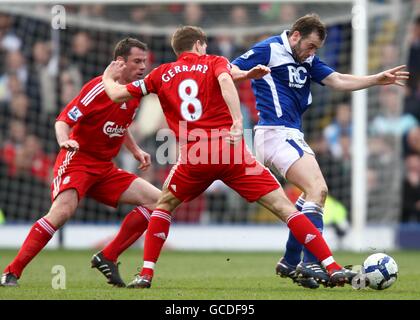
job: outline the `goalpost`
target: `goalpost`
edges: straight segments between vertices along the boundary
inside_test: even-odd
[[[353,169],[352,174],[352,210],[351,214],[353,222],[352,225],[354,241],[354,249],[356,250],[361,247],[362,238],[366,227],[367,211],[367,187],[366,189],[367,178],[367,94],[366,90],[352,92],[353,128],[352,165]],[[368,45],[367,0],[354,0],[352,11],[353,16],[352,25],[353,35],[352,62],[352,73],[356,75],[367,75]]]

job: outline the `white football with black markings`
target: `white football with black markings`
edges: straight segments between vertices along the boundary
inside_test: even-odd
[[[364,261],[362,271],[368,284],[370,288],[377,290],[382,290],[388,288],[396,282],[398,274],[398,266],[393,258],[386,254],[382,253],[376,253],[371,255]]]

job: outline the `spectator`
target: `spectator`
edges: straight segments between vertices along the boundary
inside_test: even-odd
[[[25,59],[23,55],[20,51],[16,51],[12,52],[9,52],[6,57],[7,72],[10,74],[16,74],[22,84],[26,85],[27,80],[28,76],[28,72]]]
[[[418,107],[420,104],[420,15],[418,15],[412,25],[409,42],[409,46],[408,69],[411,73],[410,79],[407,81],[408,87],[405,103],[405,112],[413,114],[420,122],[420,108]]]
[[[418,123],[414,116],[410,114],[400,114],[400,105],[397,88],[393,87],[381,87],[379,97],[381,108],[381,113],[374,118],[370,127],[372,135],[388,135],[396,137],[399,137],[406,133]]]
[[[198,25],[203,26],[208,25],[209,22],[207,18],[205,17],[201,4],[190,2],[186,4],[185,5],[183,13],[183,22],[181,22],[185,25],[198,26]]]
[[[268,2],[264,2],[259,5],[259,11],[265,21],[270,22],[276,22],[282,24],[290,24],[297,19],[299,15],[298,11],[298,7],[296,4]]]
[[[130,18],[131,22],[142,25],[158,26],[169,25],[173,25],[180,22],[179,16],[178,12],[173,12],[169,9],[167,5],[162,4],[158,4],[157,0],[155,4],[139,5],[127,7],[127,12],[123,11],[119,12],[120,18],[114,20],[122,20],[126,19],[127,14]],[[107,15],[109,16],[114,16],[118,13],[113,13]],[[174,11],[180,11],[183,7],[179,4],[179,10]]]
[[[81,83],[82,81],[80,73],[74,68],[70,68],[60,73],[60,86],[61,90],[60,99],[60,109],[69,103],[77,94],[81,87]]]
[[[8,15],[3,13],[0,13],[0,50],[4,50],[8,52],[14,52],[20,50],[22,41],[14,34],[10,27],[12,22],[12,18]]]
[[[86,82],[90,79],[100,74],[104,67],[103,65],[103,61],[98,61],[98,55],[94,51],[95,44],[91,37],[88,33],[84,31],[80,31],[73,36],[71,46],[71,51],[69,59],[70,61],[70,66],[76,67],[80,73],[82,77],[82,82]]]
[[[46,140],[50,140],[51,136],[49,133],[52,128],[51,124],[52,118],[47,114],[43,114],[33,109],[28,98],[25,93],[22,92],[15,95],[14,99],[10,102],[10,108],[9,117],[23,122],[26,124],[32,133],[36,134]]]
[[[287,24],[291,25],[299,16],[297,4],[285,3],[284,4],[280,4],[280,9],[278,14],[277,21],[282,24]]]
[[[9,127],[8,134],[4,142],[1,147],[0,157],[2,161],[7,167],[7,174],[11,177],[16,175],[15,159],[19,149],[21,149],[26,137],[27,131],[26,127],[24,122],[17,120],[12,120]]]
[[[342,133],[339,137],[339,148],[341,152],[340,157],[346,167],[349,168],[351,167],[352,150],[351,145],[352,147],[351,141],[351,137],[350,135],[346,133]]]
[[[410,94],[406,96],[405,103],[405,110],[404,108],[405,113],[411,114],[416,117],[417,120],[420,124],[420,107],[419,109],[420,101],[420,78],[419,78],[415,87],[413,87],[413,91],[410,92]],[[419,58],[420,60],[420,55]]]
[[[0,138],[2,137],[7,130],[9,126],[10,119],[12,116],[26,120],[27,105],[26,108],[22,106],[23,99],[19,98],[22,94],[22,88],[20,83],[16,76],[13,75],[8,77],[8,88],[5,88],[8,95],[14,94],[12,95],[18,98],[18,101],[12,100],[11,102],[7,101],[1,101],[0,106]],[[22,113],[25,113],[23,116]],[[2,141],[4,139],[0,139]]]
[[[9,138],[4,144],[0,154],[0,160],[6,164],[7,175],[2,180],[2,193],[0,197],[0,203],[5,212],[8,219],[13,220],[32,217],[37,214],[33,212],[39,210],[44,211],[48,209],[49,199],[49,190],[50,176],[52,168],[52,163],[48,156],[43,153],[39,139],[32,135],[26,136],[26,128],[22,122],[15,120],[11,122]],[[21,215],[27,211],[26,217]]]
[[[326,127],[323,132],[325,138],[328,144],[328,148],[333,156],[338,159],[343,156],[342,141],[340,141],[341,137],[345,136],[350,138],[352,134],[352,127],[351,108],[349,104],[345,103],[342,103],[337,106],[336,111],[336,115],[334,121]]]
[[[409,41],[409,52],[408,65],[408,69],[411,73],[410,79],[408,81],[408,86],[411,91],[410,95],[417,90],[419,85],[420,77],[420,15],[418,15],[415,20],[412,26],[411,33]]]
[[[15,95],[13,100],[10,103],[10,115],[12,118],[17,119],[25,123],[27,123],[29,119],[29,112],[28,114],[29,108],[29,100],[25,93],[20,93]]]
[[[233,27],[237,26],[238,27],[245,26],[249,26],[249,19],[248,12],[246,7],[242,5],[234,5],[232,9],[230,15],[230,22],[232,23]]]
[[[398,63],[399,59],[399,51],[397,46],[391,43],[389,43],[381,47],[381,68],[385,69],[390,68],[396,64],[394,63]]]
[[[106,6],[103,4],[86,4],[84,5],[80,5],[79,11],[78,14],[89,18],[102,18],[105,16],[106,12],[105,13]]]
[[[151,24],[151,22],[149,16],[148,11],[146,6],[134,6],[130,11],[130,16],[131,22],[138,24]]]
[[[33,108],[38,112],[49,113],[56,113],[56,94],[57,90],[56,86],[57,66],[57,59],[52,59],[51,52],[51,45],[49,42],[39,41],[34,44],[32,50],[33,62],[30,68],[27,90],[28,95],[31,100]]]
[[[413,128],[407,132],[403,139],[404,153],[407,156],[412,154],[416,154],[420,155],[420,127],[418,126],[414,128]]]
[[[20,91],[25,88],[28,76],[28,69],[27,71],[25,60],[21,52],[17,51],[7,53],[5,58],[6,60],[4,73],[0,77],[0,101],[10,101],[14,93]]]
[[[34,135],[29,135],[25,137],[25,138],[21,148],[18,149],[15,156],[15,160],[13,164],[14,169],[16,174],[26,174],[36,178],[44,183],[48,186],[52,179],[52,174],[53,162],[50,156],[44,153],[40,139]]]
[[[19,78],[17,73],[9,73],[7,76],[7,89],[10,93],[10,97],[12,97],[24,91],[25,84]]]
[[[420,222],[420,156],[414,154],[409,156],[405,160],[405,166],[403,184],[402,201],[402,205],[401,222]]]
[[[239,47],[236,45],[232,35],[231,35],[222,34],[217,36],[210,42],[208,52],[209,50],[209,53],[217,55],[221,55],[225,57],[229,60],[231,60],[235,57],[239,55],[243,50],[243,48]]]

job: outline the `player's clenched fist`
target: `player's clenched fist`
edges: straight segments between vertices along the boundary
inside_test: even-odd
[[[79,149],[79,145],[77,141],[70,139],[69,140],[63,141],[63,142],[59,144],[60,148],[64,148],[65,149],[77,151]]]
[[[126,67],[126,65],[124,61],[112,61],[108,66],[105,71],[104,73],[104,77],[109,77],[115,80],[119,78],[120,78],[121,74]]]

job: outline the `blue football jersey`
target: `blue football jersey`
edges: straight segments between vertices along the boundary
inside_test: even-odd
[[[252,85],[257,103],[256,107],[259,112],[259,120],[258,125],[263,126],[284,126],[294,128],[301,130],[301,123],[302,115],[307,109],[312,102],[312,98],[310,90],[310,79],[322,85],[321,81],[335,71],[315,56],[311,56],[302,63],[297,62],[293,57],[292,52],[287,36],[287,31],[285,31],[279,36],[274,36],[256,44],[247,52],[236,59],[231,63],[236,65],[242,70],[249,70],[259,64],[265,65],[271,68],[271,73],[263,77],[262,79],[252,80]]]

